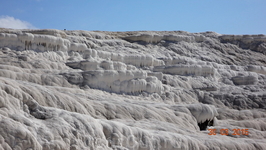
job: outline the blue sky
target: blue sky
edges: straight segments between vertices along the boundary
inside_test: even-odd
[[[0,0],[0,27],[21,28],[57,29],[78,30],[92,30],[115,31],[130,31],[145,30],[168,31],[179,30],[191,32],[197,32],[214,31],[223,34],[266,34],[266,0],[133,0],[60,0]]]

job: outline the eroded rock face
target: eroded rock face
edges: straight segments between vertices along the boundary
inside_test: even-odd
[[[234,76],[236,77],[232,77],[232,82],[233,80],[234,84],[239,85],[245,85],[256,84],[258,80],[256,76]]]
[[[266,49],[265,45],[266,41],[266,36],[261,34],[262,35],[226,35],[220,36],[221,42],[226,42],[235,44],[244,49],[249,49],[266,54]]]
[[[181,31],[163,32],[109,32],[42,30],[22,30],[0,29],[0,149],[32,149],[37,150],[64,149],[128,149],[132,150],[145,149],[149,150],[158,149],[168,149],[262,149],[266,147],[265,133],[266,127],[266,76],[265,35],[248,36],[236,35],[221,35],[213,32],[199,33],[190,33]],[[228,135],[209,135],[208,129],[216,129],[216,134],[220,134],[220,130],[229,129]],[[249,135],[244,134],[234,135],[234,129],[248,129]]]

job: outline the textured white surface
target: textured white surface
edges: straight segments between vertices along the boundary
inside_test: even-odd
[[[138,32],[104,32],[44,30],[22,30],[0,29],[0,149],[65,150],[89,149],[94,150],[112,149],[119,150],[146,150],[179,149],[185,150],[198,149],[266,149],[266,80],[265,35],[244,36],[240,35],[221,35],[213,32],[199,33],[191,33],[179,31],[161,32],[142,31]],[[214,120],[214,126],[208,128],[217,128],[217,135],[208,135],[208,130],[200,131],[198,124],[207,120]],[[233,129],[249,129],[249,135],[233,135]],[[218,134],[220,129],[226,129],[230,131],[228,136]]]

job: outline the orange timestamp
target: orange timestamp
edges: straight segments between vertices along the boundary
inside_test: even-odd
[[[248,129],[232,129],[233,132],[232,135],[249,135],[249,133]],[[229,135],[229,129],[220,129],[220,132],[217,133],[220,133],[222,135]],[[216,133],[217,129],[208,129],[209,132],[208,135],[216,135],[217,131]]]

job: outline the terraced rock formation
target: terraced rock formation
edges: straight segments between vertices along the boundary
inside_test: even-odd
[[[73,150],[80,149],[103,150],[111,149],[120,150],[163,150],[180,149],[185,150],[230,149],[265,149],[266,143],[266,35],[222,35],[214,32],[192,33],[181,31],[145,31],[123,32],[85,31],[33,30],[14,30],[1,28],[0,33],[0,149],[7,150],[15,149],[38,150]]]

